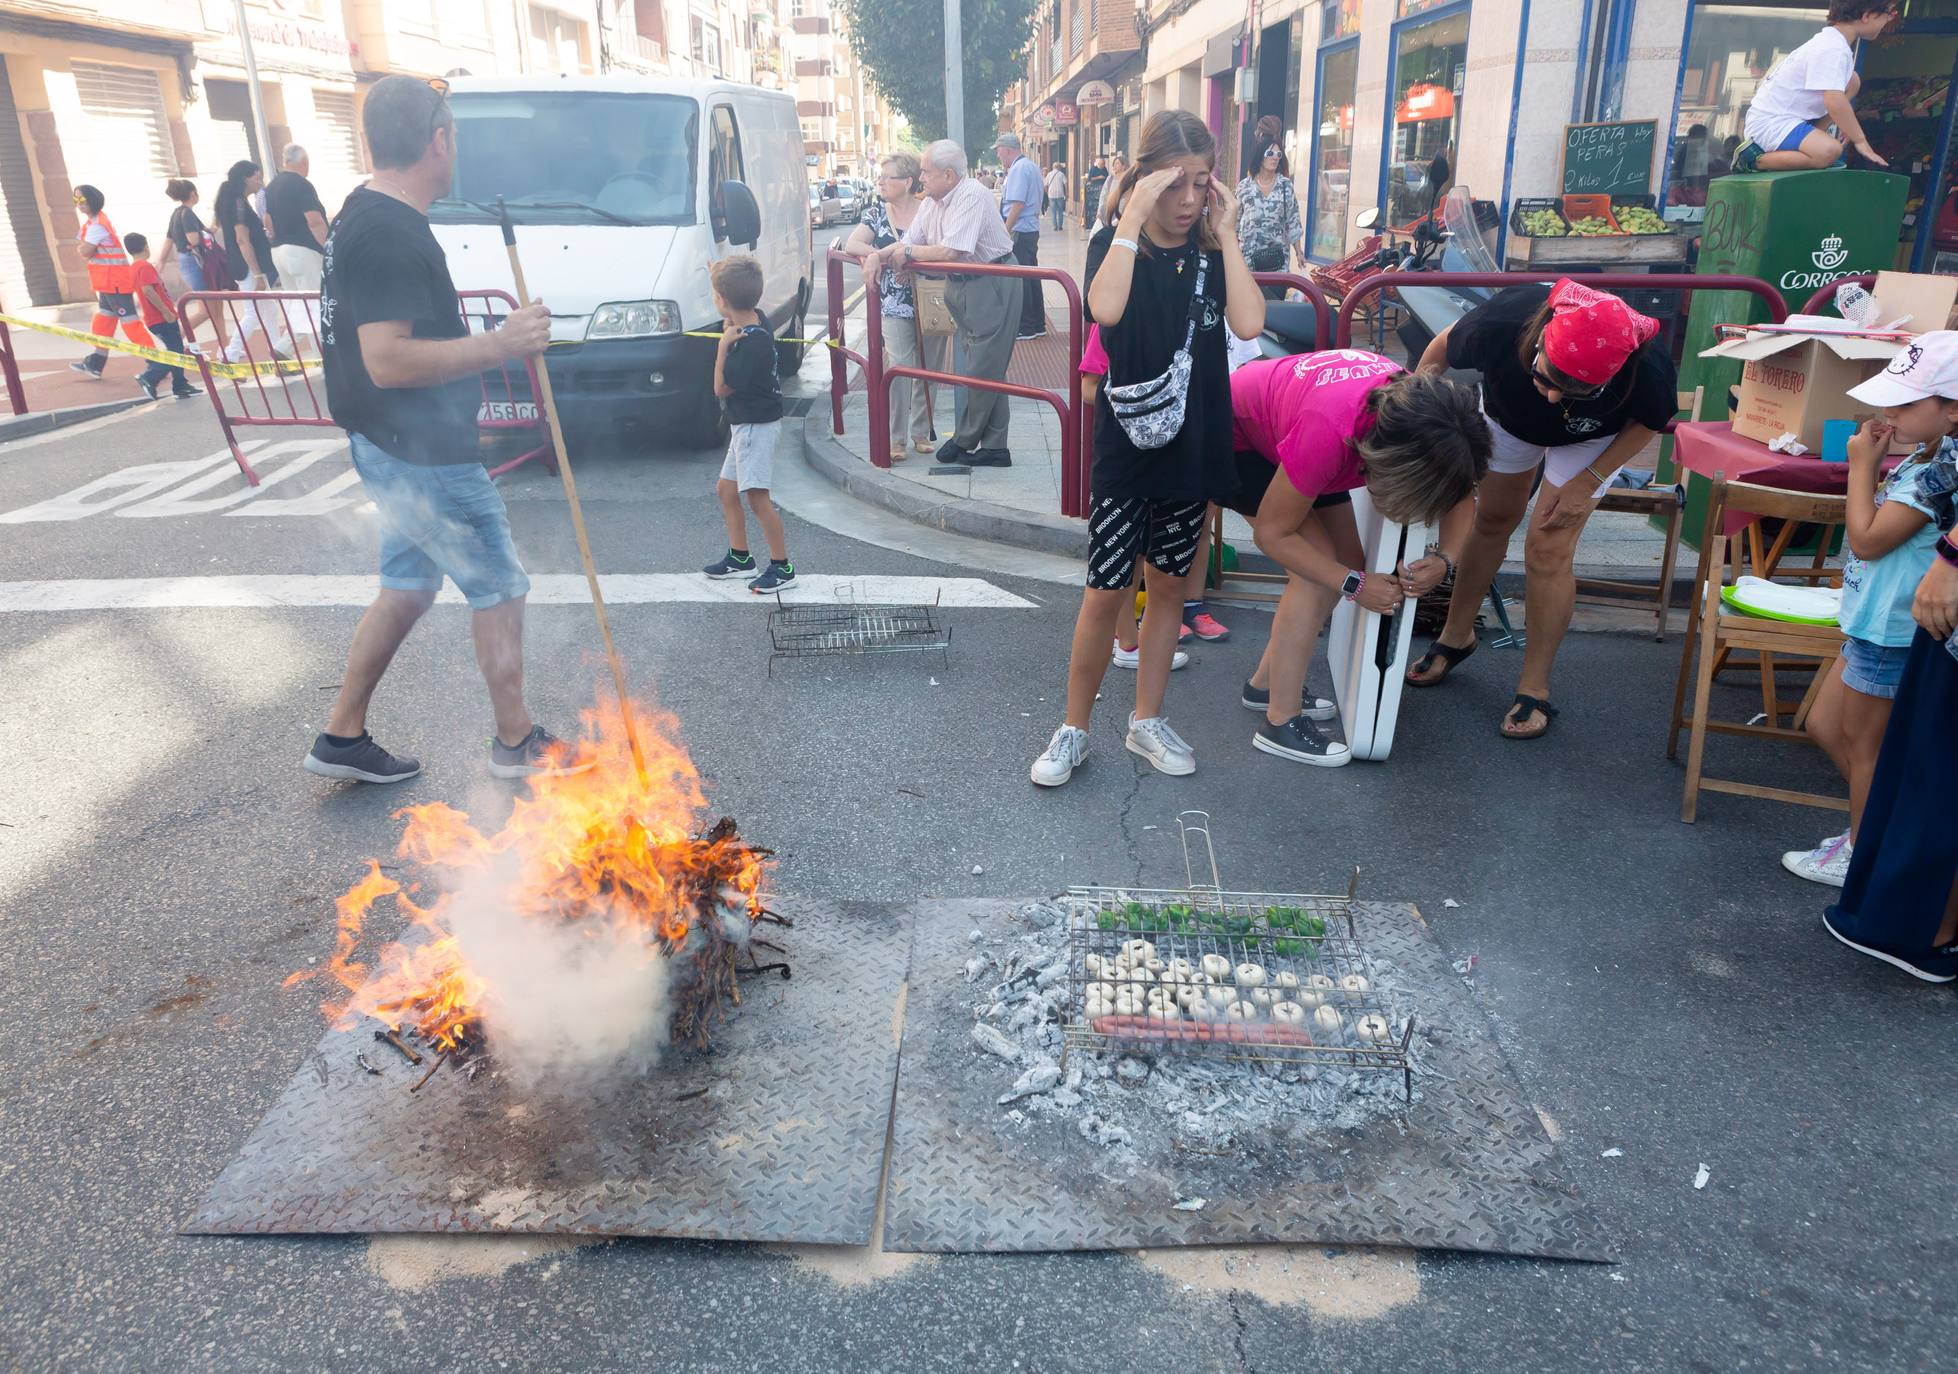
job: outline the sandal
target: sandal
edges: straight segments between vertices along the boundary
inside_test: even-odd
[[[1551,724],[1560,712],[1546,700],[1520,693],[1515,696],[1511,707],[1504,717],[1498,732],[1507,740],[1524,741],[1539,739],[1549,731]],[[1544,724],[1534,731],[1520,732],[1505,727],[1522,725],[1533,714],[1542,714]]]
[[[1418,688],[1436,687],[1445,682],[1452,671],[1475,652],[1479,642],[1473,639],[1468,645],[1459,647],[1445,645],[1438,639],[1431,643],[1427,651],[1409,670],[1406,679],[1409,685]],[[1433,670],[1438,657],[1446,667],[1439,677],[1417,679],[1415,674],[1427,674]]]
[[[905,449],[899,448],[892,451],[889,456],[892,464],[896,464],[901,463],[907,460],[909,455]]]

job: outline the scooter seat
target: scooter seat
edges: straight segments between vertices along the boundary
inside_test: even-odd
[[[1265,309],[1265,333],[1285,345],[1290,352],[1311,351],[1318,347],[1318,323],[1315,304],[1307,302],[1267,302]]]

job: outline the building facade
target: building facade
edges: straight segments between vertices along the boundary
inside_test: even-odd
[[[1058,0],[1037,15],[1035,49],[1007,107],[1012,127],[1078,172],[1085,153],[1134,149],[1141,117],[1164,107],[1195,111],[1218,136],[1224,175],[1234,181],[1247,163],[1249,128],[1266,113],[1284,120],[1286,153],[1307,214],[1307,247],[1314,260],[1335,261],[1359,241],[1353,218],[1376,205],[1397,225],[1423,214],[1437,189],[1456,183],[1495,205],[1504,225],[1489,236],[1500,252],[1510,209],[1519,199],[1559,194],[1568,125],[1647,120],[1654,126],[1646,187],[1668,218],[1697,221],[1708,180],[1727,171],[1752,91],[1773,65],[1826,23],[1826,3],[1755,0],[1146,0],[1136,16],[1139,51],[1114,64],[1101,25],[1117,21],[1098,0]],[[1958,190],[1949,88],[1958,75],[1958,0],[1906,0],[1901,24],[1861,50],[1858,107],[1880,153],[1914,182],[1898,246],[1898,265],[1958,271]],[[1115,101],[1091,108],[1079,104],[1079,90],[1099,76],[1115,87]],[[1077,42],[1076,28],[1093,22],[1099,43]],[[1131,83],[1140,90],[1133,109],[1124,97]]]
[[[289,141],[306,146],[321,198],[331,209],[368,173],[358,114],[364,92],[383,75],[645,74],[730,79],[786,90],[791,87],[789,0],[251,0],[244,6],[271,147],[259,147],[233,0],[99,0],[90,8],[41,0],[0,0],[0,216],[0,310],[89,299],[85,269],[76,249],[72,185],[91,183],[103,191],[112,223],[160,241],[172,207],[163,190],[167,179],[184,176],[198,185],[207,210],[229,165],[247,158],[269,168]]]
[[[869,177],[878,159],[896,146],[898,119],[890,105],[876,91],[850,46],[846,14],[830,0],[788,0],[791,51],[806,164],[812,180],[834,176]]]

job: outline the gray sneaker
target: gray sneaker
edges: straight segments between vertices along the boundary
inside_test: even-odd
[[[364,732],[350,744],[336,744],[323,733],[318,736],[302,763],[304,770],[324,777],[378,784],[396,783],[416,776],[422,770],[419,762],[413,758],[394,756],[378,744],[369,733]]]
[[[497,778],[510,779],[538,776],[560,776],[584,772],[594,767],[596,760],[586,751],[579,750],[552,735],[541,726],[534,725],[529,734],[515,746],[504,745],[495,735],[491,739],[491,774]]]
[[[1170,775],[1181,776],[1193,773],[1196,768],[1193,749],[1160,717],[1137,720],[1131,712],[1125,744],[1128,750],[1144,758],[1159,771]]]

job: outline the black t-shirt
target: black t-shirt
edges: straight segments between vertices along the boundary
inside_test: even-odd
[[[320,307],[320,333],[330,415],[348,433],[359,433],[397,459],[426,466],[477,462],[477,415],[481,402],[481,380],[474,375],[427,387],[382,390],[373,384],[361,356],[358,326],[381,321],[409,321],[414,338],[459,339],[467,332],[443,253],[422,214],[394,197],[362,187],[350,195],[331,227],[325,251]]]
[[[173,211],[168,222],[167,236],[180,253],[189,253],[196,247],[201,247],[201,237],[205,227],[193,209],[187,205],[178,205]],[[193,243],[194,236],[198,241]]]
[[[321,251],[323,247],[314,238],[305,218],[306,211],[318,212],[325,219],[325,210],[311,182],[305,177],[290,171],[281,171],[266,187],[266,206],[271,225],[270,241],[274,246],[291,245]]]
[[[1110,174],[1106,168],[1092,165],[1085,174],[1085,184],[1089,190],[1099,190],[1108,179]]]
[[[731,424],[761,424],[783,419],[784,411],[776,365],[776,350],[774,338],[765,324],[745,326],[730,346],[722,368],[722,379],[733,393],[723,398],[726,417]]]
[[[1524,442],[1554,448],[1619,433],[1631,422],[1659,431],[1671,420],[1677,409],[1676,368],[1662,349],[1647,344],[1595,398],[1549,403],[1532,382],[1531,362],[1519,357],[1519,339],[1527,324],[1549,299],[1549,285],[1524,285],[1505,289],[1458,320],[1450,330],[1447,357],[1449,367],[1480,371],[1484,408],[1490,419]]]
[[[1111,372],[1097,398],[1092,487],[1094,498],[1143,497],[1176,501],[1229,500],[1237,486],[1231,439],[1232,422],[1226,337],[1224,263],[1221,251],[1209,251],[1203,302],[1197,309],[1197,328],[1192,347],[1192,373],[1182,428],[1167,445],[1154,450],[1137,450],[1112,412],[1107,387],[1134,384],[1162,375],[1182,344],[1191,318],[1198,249],[1194,241],[1174,251],[1147,246],[1137,255],[1128,302],[1119,324],[1099,331]],[[1083,283],[1090,287],[1116,233],[1106,226],[1090,240]]]
[[[268,287],[276,286],[278,281],[276,269],[271,259],[270,246],[264,224],[248,197],[242,196],[223,208],[220,217],[219,233],[225,248],[231,272],[242,288],[250,269],[240,246],[239,232],[241,227],[247,235]]]

